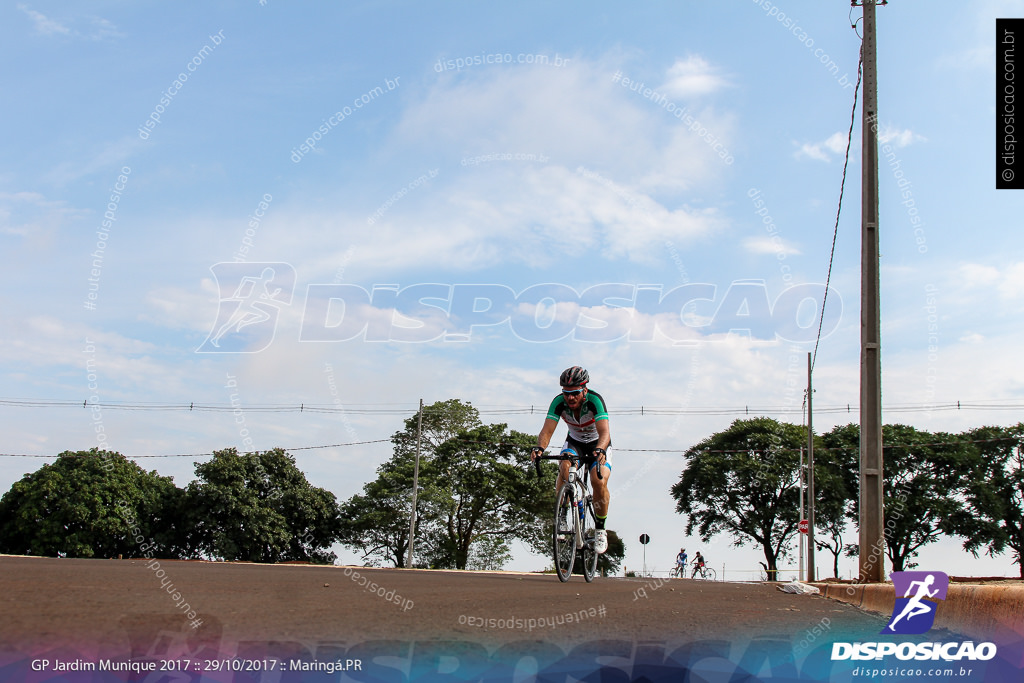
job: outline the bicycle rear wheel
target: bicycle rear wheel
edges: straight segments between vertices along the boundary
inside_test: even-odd
[[[716,575],[715,570],[709,567],[705,567],[704,574],[705,574],[704,578],[707,580],[714,581],[716,580]]]
[[[566,483],[562,487],[557,497],[555,512],[552,547],[555,569],[560,581],[564,582],[568,581],[571,574],[576,554],[574,517],[578,512],[573,500],[571,484]]]
[[[592,582],[596,573],[598,554],[595,549],[596,533],[596,518],[593,507],[592,500],[588,499],[585,505],[585,517],[583,521],[583,537],[584,545],[580,552],[583,565],[583,573],[584,577],[587,582]]]

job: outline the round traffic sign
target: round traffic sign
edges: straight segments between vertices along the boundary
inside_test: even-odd
[[[650,538],[648,534],[645,533],[640,535],[639,540],[640,543],[645,545],[649,543]]]

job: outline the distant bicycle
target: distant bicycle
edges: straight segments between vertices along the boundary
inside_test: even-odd
[[[671,569],[669,574],[670,578],[686,578],[686,570],[685,565],[677,564]]]
[[[696,565],[693,571],[692,578],[699,578],[711,581],[716,580],[716,574],[714,569],[705,565]]]

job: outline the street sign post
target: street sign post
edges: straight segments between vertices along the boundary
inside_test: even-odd
[[[643,545],[644,549],[643,558],[643,573],[646,577],[647,574],[646,563],[646,546],[650,540],[649,534],[644,533],[639,536],[639,542]]]

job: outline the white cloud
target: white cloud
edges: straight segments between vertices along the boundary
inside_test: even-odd
[[[1000,281],[1001,274],[999,269],[992,266],[971,263],[962,265],[959,269],[963,286],[967,288],[990,288],[996,285]]]
[[[49,245],[59,230],[71,222],[89,215],[88,211],[69,207],[65,201],[48,200],[42,193],[26,191],[9,193],[0,192],[0,234],[12,235],[28,239],[33,244]]]
[[[755,237],[747,237],[741,242],[744,249],[751,253],[758,254],[772,254],[798,255],[801,253],[799,249],[791,245],[786,244],[784,240],[777,236],[759,236]]]
[[[1003,297],[1009,299],[1018,299],[1024,297],[1024,262],[1010,265],[1002,274],[1002,280],[998,285],[998,290]]]
[[[958,6],[950,17],[957,27],[954,33],[957,39],[940,52],[933,56],[937,69],[943,73],[957,71],[983,71],[979,76],[990,77],[995,61],[995,47],[993,36],[994,18],[1018,16],[1021,8],[1020,0],[977,0],[968,6]]]
[[[848,131],[840,131],[834,133],[824,140],[815,142],[794,143],[797,147],[795,158],[800,159],[805,158],[820,161],[829,162],[834,157],[845,157],[848,141]],[[890,144],[897,148],[903,148],[915,143],[924,142],[926,138],[908,129],[903,129],[890,125],[885,125],[878,131],[878,138],[879,144]],[[859,140],[855,137],[850,143],[851,149],[859,151]]]
[[[304,208],[280,205],[280,215],[261,226],[260,253],[285,254],[301,274],[320,282],[333,282],[340,263],[346,262],[344,279],[353,283],[367,277],[397,277],[410,270],[482,272],[501,266],[547,267],[553,264],[571,262],[582,250],[596,255],[597,261],[641,263],[663,260],[667,240],[686,248],[714,233],[723,222],[716,210],[686,206],[668,208],[643,191],[614,181],[581,166],[575,170],[551,164],[539,166],[508,163],[451,176],[448,183],[404,197],[367,231],[365,214],[307,214]]]
[[[112,184],[127,161],[139,151],[144,148],[146,143],[133,134],[124,137],[114,142],[102,143],[102,147],[92,152],[91,158],[69,160],[63,161],[46,174],[46,180],[59,185],[67,184],[86,176],[97,173],[105,174],[104,183]]]
[[[714,67],[702,57],[696,55],[692,55],[684,59],[679,59],[668,69],[665,83],[658,89],[666,94],[679,98],[687,98],[706,95],[717,92],[727,85],[727,81],[719,75]]]
[[[19,3],[18,8],[28,16],[33,21],[36,32],[45,35],[53,35],[57,34],[64,35],[68,35],[72,33],[70,28],[58,22],[47,17],[41,13],[31,9],[25,5]]]
[[[103,40],[107,38],[119,38],[125,36],[111,21],[101,18],[92,18],[90,21],[90,27],[87,36],[93,40]]]
[[[219,294],[213,279],[204,277],[198,284],[198,290],[164,286],[155,288],[145,295],[145,308],[139,315],[139,319],[154,323],[165,329],[180,329],[196,331],[209,331],[210,327],[216,319]]]
[[[616,68],[604,61],[574,58],[564,67],[507,67],[441,76],[426,94],[406,110],[390,144],[407,154],[416,148],[432,154],[430,165],[453,156],[453,149],[463,159],[498,153],[545,155],[552,162],[572,169],[580,165],[596,169],[615,169],[615,177],[629,184],[647,179],[662,187],[670,175],[672,187],[681,188],[708,181],[726,168],[714,148],[688,129],[661,104],[612,80]],[[711,135],[727,147],[733,128],[731,116],[706,109],[699,113],[691,112]]]
[[[108,38],[123,37],[123,35],[112,22],[106,19],[95,17],[91,17],[85,20],[88,24],[87,29],[83,32],[34,10],[23,4],[18,4],[18,9],[31,19],[36,33],[47,36],[61,35],[86,38],[92,40],[103,40]]]
[[[898,148],[906,147],[916,142],[925,142],[926,138],[908,129],[902,129],[889,125],[885,125],[878,131],[878,140],[880,144],[885,144],[889,143]]]
[[[823,141],[812,143],[795,143],[800,145],[795,155],[796,159],[805,158],[827,162],[831,160],[830,155],[844,155],[847,147],[847,134],[842,132],[836,132]]]

